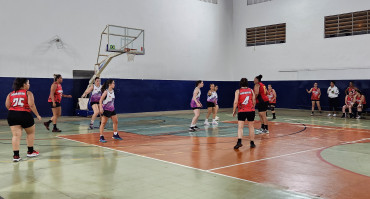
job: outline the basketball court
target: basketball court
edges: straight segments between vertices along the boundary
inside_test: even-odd
[[[192,113],[187,111],[129,114],[119,115],[119,132],[124,141],[116,141],[110,138],[112,125],[107,126],[107,143],[99,143],[98,130],[86,130],[86,119],[75,117],[65,117],[60,125],[67,132],[60,135],[49,134],[41,125],[37,126],[38,134],[36,140],[39,150],[43,152],[42,156],[14,164],[9,159],[0,161],[2,174],[1,191],[3,198],[49,198],[51,194],[55,198],[142,198],[146,197],[159,198],[212,198],[271,198],[366,198],[368,192],[366,188],[370,181],[368,145],[370,141],[370,123],[366,121],[352,121],[332,120],[325,117],[307,118],[307,112],[298,113],[293,110],[279,110],[282,116],[272,122],[269,135],[261,134],[256,136],[256,148],[251,150],[247,144],[237,151],[233,151],[237,126],[230,114],[231,110],[225,109],[220,112],[220,117],[225,118],[217,127],[203,128],[194,134],[183,130],[190,121]],[[1,155],[6,156],[11,145],[10,132],[4,121],[1,128]]]
[[[70,3],[41,0],[31,2],[23,0],[19,2],[6,2],[0,11],[4,33],[0,38],[0,67],[0,96],[6,104],[0,108],[0,199],[60,199],[64,198],[113,199],[125,198],[140,199],[150,198],[161,199],[246,199],[319,199],[370,199],[370,109],[366,107],[366,97],[370,97],[370,69],[367,65],[370,39],[370,3],[366,1],[350,2],[343,0],[312,1],[308,0],[173,0],[128,0],[107,2],[78,0],[73,7]],[[29,118],[23,115],[13,119],[9,114],[33,112],[31,117],[43,117],[40,121],[35,118],[35,146],[28,146],[25,129],[17,150],[17,128],[23,129]],[[233,116],[234,102],[236,114],[255,111],[255,149],[250,144],[251,139],[248,124],[244,125],[243,138],[238,141],[238,122],[243,120]],[[32,91],[38,112],[34,111],[28,90]],[[264,108],[268,108],[267,113],[268,124],[262,122]],[[100,118],[109,120],[105,127],[100,129]],[[208,108],[219,113],[206,116]],[[19,78],[28,78],[20,85],[16,85]],[[115,129],[114,117],[118,118],[117,133]],[[243,147],[234,148],[242,140]]]

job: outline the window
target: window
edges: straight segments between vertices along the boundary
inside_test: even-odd
[[[337,15],[330,16],[326,16],[325,19],[325,38],[348,36],[364,34],[368,34],[370,33],[369,28],[369,13],[370,11],[359,11],[361,12],[356,12]]]
[[[246,43],[247,47],[249,46],[253,46],[266,45],[273,44],[286,43],[286,24],[284,23],[282,24],[278,24],[266,26],[257,27],[249,28],[246,29]]]
[[[218,4],[218,0],[198,0],[201,1],[215,4]]]
[[[247,5],[251,5],[265,2],[270,1],[272,0],[247,0]]]

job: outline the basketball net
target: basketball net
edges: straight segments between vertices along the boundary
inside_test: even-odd
[[[133,62],[137,51],[138,50],[132,49],[130,50],[125,54],[127,54],[128,62]]]

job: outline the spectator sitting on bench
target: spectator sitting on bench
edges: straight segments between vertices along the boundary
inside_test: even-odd
[[[356,95],[355,98],[355,105],[357,105],[357,117],[355,118],[360,119],[361,117],[361,115],[364,110],[365,112],[366,106],[366,101],[365,94],[364,96],[362,91],[358,90]]]
[[[346,95],[345,100],[345,104],[342,109],[343,114],[341,118],[345,118],[346,116],[346,109],[348,109],[349,110],[350,118],[354,117],[353,113],[352,112],[352,108],[354,104],[355,99],[354,94],[353,92],[349,92],[349,93],[350,94]]]

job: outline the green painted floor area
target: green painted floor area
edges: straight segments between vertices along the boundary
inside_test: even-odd
[[[357,143],[353,144],[348,144],[336,146],[331,147],[326,149],[321,152],[321,156],[327,161],[332,164],[337,166],[359,174],[365,175],[370,177],[370,143]]]
[[[26,151],[25,134],[21,142],[21,156],[23,160],[17,164],[12,162],[11,132],[5,120],[0,120],[0,197],[7,199],[16,199],[25,198],[29,199],[87,198],[159,198],[164,199],[193,198],[264,198],[314,198],[303,194],[288,191],[283,188],[245,181],[151,159],[71,141],[55,137],[56,134],[47,131],[39,121],[36,126],[36,134],[35,149],[39,150],[42,155],[33,159],[27,159],[25,155]],[[189,136],[187,129],[193,115],[192,111],[174,111],[166,112],[131,114],[124,114],[119,116],[119,130],[152,136],[164,134],[171,134]],[[323,116],[309,117],[310,112],[295,110],[278,110],[276,122],[303,123],[341,127],[370,129],[370,120],[354,120],[335,118],[330,118]],[[63,117],[58,124],[58,128],[62,129],[64,134],[84,134],[92,132],[88,130],[89,118],[73,117]],[[236,136],[236,125],[221,122],[218,128],[210,127],[199,132],[196,136],[217,136],[232,137]],[[237,120],[232,117],[230,109],[222,109],[218,115],[221,121]],[[107,131],[111,131],[111,122],[107,127]],[[202,114],[200,118],[204,118],[205,110]],[[197,123],[201,126],[203,119]],[[370,167],[366,167],[368,174]],[[43,118],[44,122],[49,118]],[[335,150],[330,148],[329,152]]]

